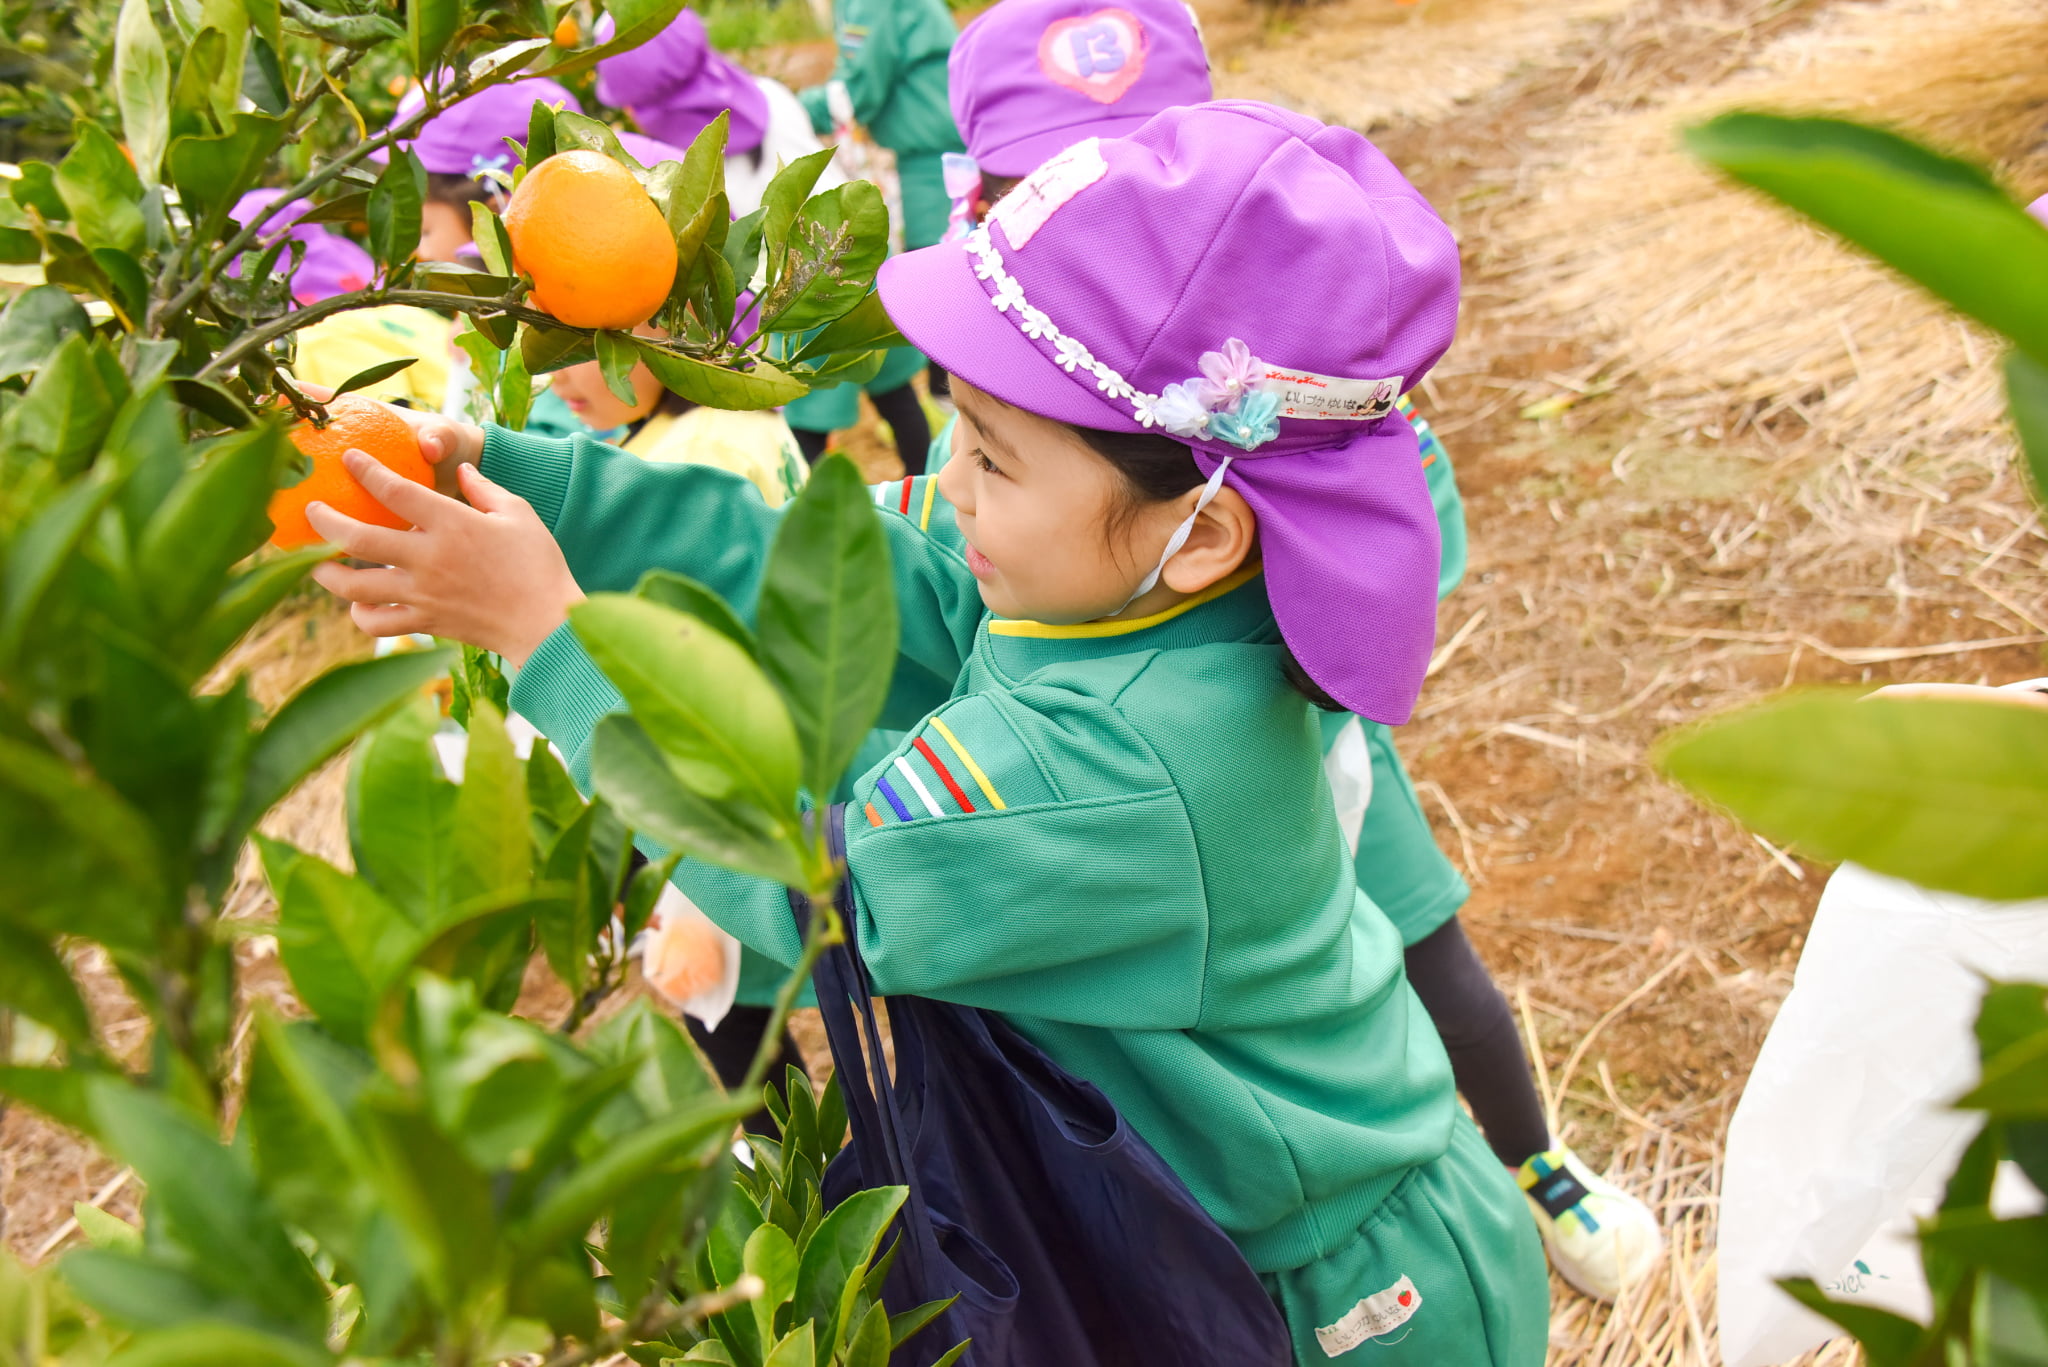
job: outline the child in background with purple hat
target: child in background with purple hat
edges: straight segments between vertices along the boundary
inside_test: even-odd
[[[922,995],[996,1010],[1065,1069],[1100,1086],[1242,1250],[1286,1315],[1297,1360],[1537,1367],[1546,1352],[1544,1255],[1521,1194],[1456,1103],[1448,1057],[1403,974],[1400,936],[1359,891],[1321,767],[1315,707],[1342,707],[1391,725],[1408,719],[1433,646],[1439,541],[1414,431],[1373,395],[1423,376],[1450,344],[1457,318],[1458,249],[1437,214],[1362,136],[1261,104],[1226,102],[1163,111],[1126,139],[1081,141],[1038,169],[967,239],[894,258],[881,271],[882,298],[904,334],[952,372],[967,434],[941,478],[961,536],[957,552],[902,517],[884,518],[902,617],[901,668],[951,680],[949,700],[908,725],[908,740],[855,781],[845,820],[852,921],[877,992]],[[434,630],[501,652],[520,669],[512,703],[557,742],[585,781],[594,725],[622,703],[565,621],[584,591],[626,589],[657,564],[699,577],[733,602],[751,602],[779,517],[732,475],[699,467],[650,467],[605,446],[418,420],[424,454],[456,463],[469,508],[351,456],[351,470],[417,529],[374,529],[317,504],[308,513],[327,539],[392,569],[319,568],[367,631]],[[801,952],[783,888],[686,860],[674,879],[698,906],[758,953],[789,965]],[[1185,1326],[1159,1326],[1162,1362]]]
[[[399,141],[420,159],[428,180],[417,259],[432,262],[458,262],[482,268],[472,238],[471,203],[500,207],[510,191],[515,158],[505,139],[525,143],[534,104],[583,112],[573,93],[552,80],[536,77],[489,87],[455,104],[424,124],[411,139]],[[402,99],[393,117],[394,124],[414,114],[425,101],[417,86]],[[371,154],[373,160],[385,160],[381,151]]]
[[[1403,936],[1408,977],[1446,1042],[1458,1084],[1493,1149],[1524,1188],[1550,1256],[1573,1287],[1610,1302],[1625,1284],[1640,1284],[1662,1245],[1655,1217],[1642,1202],[1597,1175],[1569,1150],[1553,1141],[1513,1014],[1456,918],[1471,889],[1438,847],[1387,725],[1339,711],[1320,715],[1327,771],[1361,888]],[[1206,102],[1212,95],[1207,55],[1193,14],[1180,0],[1128,0],[1106,9],[1096,0],[1002,0],[963,29],[949,63],[950,105],[969,151],[948,159],[955,231],[964,235],[1037,166],[1084,137],[1121,137],[1163,109]],[[1464,512],[1448,453],[1408,400],[1387,383],[1369,398],[1392,403],[1416,431],[1443,547],[1437,592],[1447,596],[1464,577],[1466,536]],[[947,511],[906,490],[933,534],[958,539]],[[958,420],[935,437],[928,470],[945,466]]]
[[[333,387],[376,364],[403,357],[413,357],[413,364],[363,389],[370,396],[429,411],[440,409],[450,375],[450,322],[431,311],[404,305],[383,305],[335,314],[296,333],[292,371],[300,382]],[[320,224],[298,222],[315,207],[305,198],[282,204],[283,190],[261,189],[246,192],[229,213],[235,224],[258,226],[258,246],[228,268],[235,275],[283,235],[302,245],[296,270],[288,247],[274,269],[289,273],[288,287],[295,305],[304,306],[369,287],[376,275],[375,262],[361,246]]]
[[[596,88],[599,102],[625,113],[642,132],[684,148],[723,111],[730,117],[725,165],[726,191],[735,218],[755,211],[769,182],[783,166],[822,148],[807,111],[787,87],[769,78],[752,76],[711,47],[701,16],[686,8],[660,33],[639,47],[599,62]],[[907,469],[920,469],[931,437],[928,419],[910,382],[925,361],[915,350],[892,349],[879,375],[862,386],[843,385],[798,398],[784,412],[807,461],[823,453],[832,430],[852,426],[858,417],[857,390],[865,389],[893,433]],[[846,179],[835,164],[828,163],[813,192],[830,189]],[[595,36],[602,43],[615,31],[608,15],[599,21]]]

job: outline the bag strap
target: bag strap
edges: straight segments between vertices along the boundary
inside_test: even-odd
[[[813,982],[848,1116],[853,1145],[865,1187],[893,1185],[908,1188],[899,1218],[905,1235],[900,1258],[915,1287],[929,1288],[940,1257],[934,1226],[916,1175],[910,1140],[882,1046],[871,978],[858,945],[858,912],[849,875],[840,881],[836,902],[845,934],[843,943],[825,951],[814,970]],[[835,804],[824,811],[829,854],[843,866],[845,861],[844,804]],[[808,898],[791,889],[790,900],[801,931],[808,934],[812,908]],[[854,1021],[857,1010],[866,1040]]]

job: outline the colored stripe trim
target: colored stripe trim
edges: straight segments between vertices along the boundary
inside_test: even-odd
[[[872,827],[881,827],[884,823],[872,803],[864,804],[864,811]]]
[[[926,485],[919,525],[921,531],[928,530],[934,505],[937,488],[937,481],[935,477],[927,477]]]
[[[929,723],[946,741],[973,778],[991,806],[999,810],[1006,810],[1006,804],[997,792],[988,777],[963,744],[940,717],[934,716]]]
[[[873,486],[875,503],[879,507],[885,507],[889,485],[885,482]]]
[[[903,482],[901,501],[897,510],[902,514],[908,515],[912,492],[913,479],[907,477]]]
[[[946,815],[941,809],[929,790],[911,768],[904,757],[898,756],[894,762],[896,768],[908,782],[931,817],[940,818]]]
[[[1161,612],[1137,619],[1094,621],[1068,625],[1049,624],[1023,619],[997,619],[990,622],[988,629],[991,634],[1046,639],[1065,639],[1111,637],[1150,629],[1228,593],[1248,582],[1261,572],[1261,566],[1254,564],[1243,568],[1178,604]]]
[[[878,778],[876,785],[877,789],[900,820],[906,822],[912,819],[909,810],[902,800],[888,784],[886,778]]]
[[[1426,469],[1437,461],[1440,453],[1436,452],[1432,452],[1426,459],[1421,462],[1421,468]]]
[[[914,740],[914,747],[927,759],[947,790],[966,814],[973,814],[976,809],[935,752],[925,739],[919,737]]]

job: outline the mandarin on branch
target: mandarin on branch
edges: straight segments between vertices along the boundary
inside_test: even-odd
[[[411,427],[384,404],[359,395],[344,394],[327,403],[328,423],[319,429],[309,421],[298,424],[289,435],[295,447],[311,461],[311,471],[296,485],[278,490],[271,498],[267,511],[274,528],[270,544],[288,549],[314,544],[322,539],[306,519],[306,505],[318,500],[358,520],[401,530],[412,524],[380,504],[345,468],[341,458],[348,449],[360,449],[391,470],[419,484],[433,487],[433,470],[422,455]]]
[[[675,241],[663,215],[628,169],[600,152],[573,149],[550,156],[527,171],[502,214],[517,268],[533,280],[533,305],[564,323],[579,327],[627,330],[647,321],[667,299],[677,268]]]

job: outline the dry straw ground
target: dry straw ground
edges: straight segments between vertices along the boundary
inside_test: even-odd
[[[1894,123],[1993,164],[2022,198],[2048,189],[2048,36],[2029,0],[1356,0],[1265,9],[1237,0],[1198,0],[1223,94],[1270,99],[1369,130],[1440,206],[1466,246],[1468,304],[1459,342],[1421,395],[1456,459],[1472,529],[1471,575],[1445,607],[1437,671],[1404,746],[1446,844],[1476,885],[1465,918],[1519,1009],[1564,1137],[1659,1208],[1672,1235],[1670,1255],[1649,1283],[1610,1312],[1557,1288],[1553,1367],[1707,1367],[1716,1362],[1712,1249],[1719,1157],[1728,1115],[1789,978],[1824,871],[1763,845],[1656,780],[1643,757],[1660,731],[1789,683],[1924,678],[1995,680],[2038,674],[2048,623],[2043,537],[2014,474],[1995,395],[1995,348],[1880,271],[1691,165],[1676,148],[1679,128],[1725,107],[1827,108]],[[11,1249],[39,1258],[63,1245],[74,1199],[131,1211],[135,1194],[112,1164],[18,1110],[0,1124],[0,1204]],[[267,696],[361,646],[332,612],[301,604],[240,652]],[[338,771],[330,769],[273,818],[273,827],[331,855],[340,853]],[[99,989],[109,1036],[130,1051],[143,1045],[116,993]],[[266,940],[248,942],[252,994],[282,992]],[[822,50],[771,55],[778,72],[814,77],[830,57]],[[236,908],[260,918],[268,899],[245,882]],[[1316,293],[1278,264],[1266,287]]]

